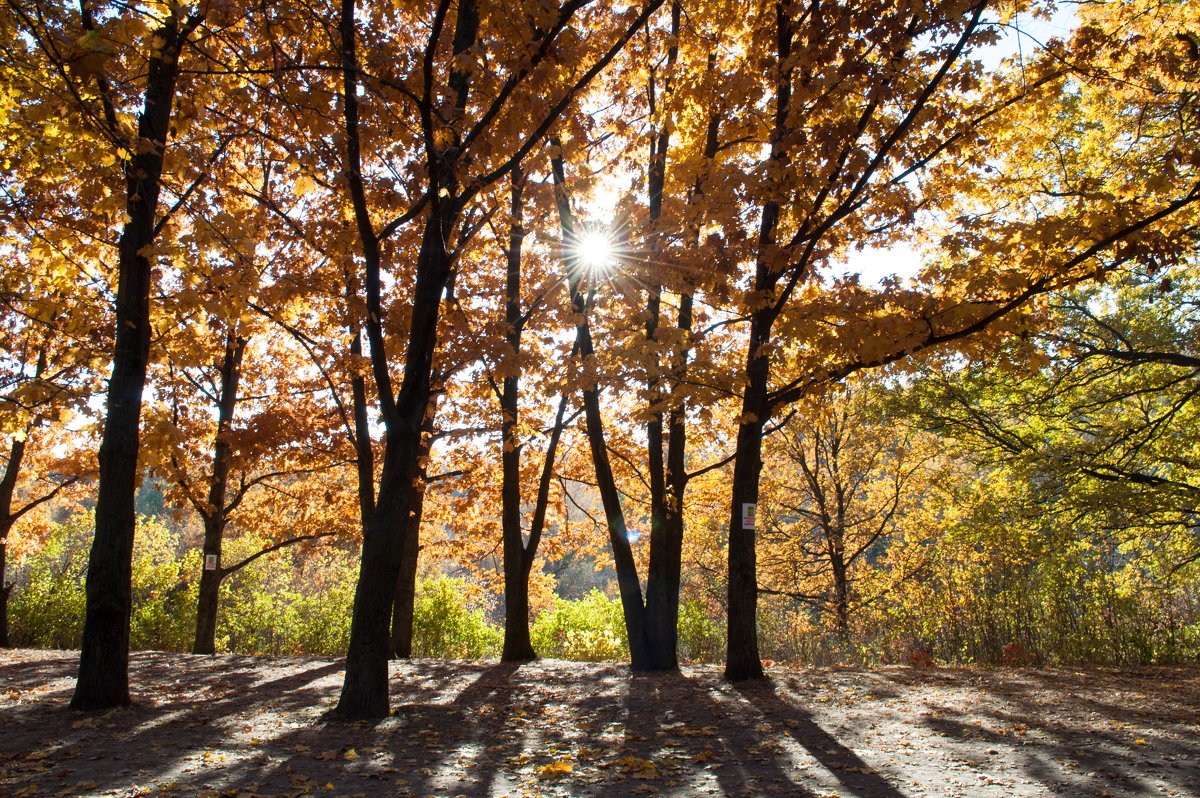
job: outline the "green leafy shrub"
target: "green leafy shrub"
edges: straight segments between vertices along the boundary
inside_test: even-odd
[[[82,634],[85,604],[84,586],[89,548],[94,526],[90,513],[76,516],[68,522],[52,527],[41,548],[20,561],[13,570],[14,587],[9,606],[11,643],[15,646],[64,649],[79,647]]]
[[[180,556],[178,537],[156,518],[141,518],[135,537],[131,584],[133,604],[132,609],[130,647],[137,650],[156,649],[170,651],[189,651],[193,643],[196,618],[198,585],[187,581],[189,576],[199,571],[200,554],[197,550]]]
[[[723,625],[713,618],[706,607],[700,600],[681,600],[678,621],[678,654],[681,660],[693,662],[717,662],[723,660],[725,652],[725,631]]]
[[[540,614],[532,626],[531,637],[534,648],[541,656],[560,659],[597,662],[627,659],[629,655],[627,634],[620,600],[608,598],[602,593],[594,589],[583,598],[573,601],[556,599],[553,609]]]
[[[78,648],[81,640],[85,608],[85,578],[94,526],[92,513],[82,513],[62,524],[53,526],[40,549],[26,557],[16,568],[16,583],[10,608],[10,623],[13,645],[49,648]],[[195,615],[195,589],[185,582],[186,558],[178,556],[178,538],[158,520],[141,518],[136,532],[131,576],[132,604],[130,643],[133,649],[187,650],[191,644]]]
[[[334,656],[343,655],[348,644],[352,601],[357,570],[354,555],[335,547],[304,551],[291,546],[260,558],[230,575],[222,582],[217,630],[217,649],[257,655],[294,655],[301,654]],[[251,534],[227,542],[223,558],[228,564],[240,561],[269,544],[266,539]]]
[[[487,622],[483,609],[471,608],[466,597],[465,582],[444,576],[418,581],[414,608],[413,629],[413,655],[418,656],[452,658],[478,658],[499,656],[503,635],[499,628]]]

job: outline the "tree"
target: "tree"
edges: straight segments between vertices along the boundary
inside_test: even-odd
[[[1066,69],[1060,44],[1022,74],[1000,72],[988,85],[966,52],[989,37],[984,4],[936,3],[879,14],[871,7],[856,7],[833,14],[820,5],[760,8],[756,29],[773,37],[765,95],[774,107],[766,138],[771,156],[737,176],[750,197],[764,199],[753,235],[739,218],[723,221],[728,239],[746,241],[745,257],[753,266],[752,288],[743,297],[749,323],[729,522],[729,619],[726,676],[733,680],[762,677],[756,641],[756,539],[752,512],[757,505],[764,428],[770,418],[793,402],[852,373],[893,363],[923,349],[966,341],[984,330],[1001,335],[999,320],[1018,327],[1016,312],[1035,297],[1154,251],[1186,246],[1192,235],[1174,233],[1200,195],[1194,174],[1182,175],[1170,144],[1122,126],[1078,127],[1078,109],[1123,80],[1113,68],[1082,74]],[[912,229],[918,218],[946,212],[948,233],[941,238],[942,261],[912,290],[894,284],[874,292],[849,279],[825,289],[820,267],[854,247],[887,244]],[[1127,24],[1126,11],[1104,11],[1119,18],[1081,28],[1072,58],[1097,64],[1126,45],[1099,32]],[[1130,113],[1161,104],[1155,92],[1132,89],[1121,97]],[[1159,37],[1149,48],[1176,72],[1177,48]],[[1138,187],[1116,188],[1134,158],[1140,167]],[[1098,156],[1055,163],[1054,154],[1072,148]],[[1181,180],[1165,185],[1151,175],[1168,166]],[[988,179],[993,160],[1014,172],[1003,179]],[[1194,96],[1176,82],[1169,91],[1187,106]],[[1070,197],[1073,202],[1042,201],[1048,183],[1052,197]],[[1133,136],[1134,149],[1114,144],[1121,136]],[[839,29],[862,31],[862,36],[838,36]],[[1100,156],[1102,141],[1119,155]]]
[[[1065,527],[1117,546],[1130,545],[1133,558],[1155,553],[1165,573],[1174,573],[1200,558],[1193,530],[1195,514],[1200,510],[1200,479],[1192,429],[1197,408],[1199,365],[1194,343],[1196,282],[1187,260],[1178,265],[1149,275],[1130,270],[1114,275],[1109,281],[1052,297],[1037,328],[1026,340],[1010,347],[1012,361],[1032,364],[1010,369],[991,368],[968,375],[947,367],[927,373],[921,378],[923,424],[968,448],[983,468],[1001,468],[1025,482],[1042,516],[1060,518]]]
[[[920,561],[906,562],[901,530],[925,526],[927,540],[935,535],[937,508],[947,503],[937,499],[935,486],[938,480],[937,445],[928,435],[908,426],[901,413],[889,409],[883,393],[896,387],[864,380],[802,404],[785,427],[769,439],[764,456],[767,466],[761,490],[769,502],[761,520],[760,591],[794,598],[832,616],[838,640],[844,649],[850,643],[852,611],[875,603],[919,570]],[[896,562],[887,581],[868,577],[888,553]]]
[[[338,706],[339,714],[349,719],[387,716],[388,622],[407,535],[422,446],[421,422],[429,405],[441,299],[453,271],[455,232],[464,212],[482,189],[505,177],[539,142],[572,99],[613,58],[661,1],[652,0],[643,8],[632,8],[615,22],[613,34],[587,37],[595,47],[580,70],[561,75],[551,66],[564,39],[583,49],[584,39],[571,25],[587,4],[573,1],[550,16],[514,8],[488,15],[471,0],[460,0],[451,19],[449,3],[438,5],[428,26],[430,36],[411,61],[419,65],[420,93],[399,89],[419,119],[424,188],[421,194],[421,230],[400,388],[394,391],[385,339],[381,283],[381,235],[369,209],[360,126],[358,91],[362,60],[358,57],[354,2],[343,2],[339,28],[347,182],[360,242],[365,292],[365,326],[375,388],[385,432],[383,461],[374,511],[365,531],[362,567],[357,587],[345,681]],[[467,51],[496,63],[487,72],[467,68]],[[382,228],[388,235],[416,213],[402,216]],[[592,13],[585,23],[598,25],[604,20]],[[488,89],[472,92],[478,82],[488,82]]]
[[[138,431],[151,334],[150,301],[154,248],[164,221],[158,214],[174,102],[181,72],[180,63],[192,37],[205,19],[207,8],[145,8],[123,14],[83,5],[77,15],[52,5],[10,3],[9,8],[18,21],[21,34],[34,44],[46,87],[55,86],[83,136],[77,153],[100,146],[107,149],[100,163],[119,167],[124,175],[125,220],[117,247],[116,330],[106,416],[100,449],[100,475],[95,540],[89,561],[87,614],[79,677],[71,706],[80,709],[100,709],[128,703],[129,580],[134,528],[134,494],[137,478]],[[122,118],[136,113],[136,128]],[[145,75],[142,86],[135,76]]]

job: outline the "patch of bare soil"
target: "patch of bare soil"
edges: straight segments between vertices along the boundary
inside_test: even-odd
[[[138,653],[131,660],[134,706],[93,715],[68,710],[77,660],[75,652],[0,650],[0,796],[466,796],[846,796],[892,798],[924,796],[1200,796],[1200,670],[1159,668],[1130,670],[772,669],[769,683],[725,684],[717,667],[688,667],[679,675],[637,675],[620,666],[545,661],[521,666],[425,660],[392,664],[392,717],[376,724],[342,724],[326,720],[343,677],[341,661]]]

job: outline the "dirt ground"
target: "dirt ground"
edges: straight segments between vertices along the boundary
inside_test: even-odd
[[[137,653],[131,663],[134,706],[94,715],[68,710],[77,660],[75,652],[0,650],[0,796],[444,796],[844,796],[892,798],[927,796],[1200,796],[1200,669],[1073,670],[1051,669],[772,669],[766,684],[724,684],[716,667],[688,667],[679,675],[635,675],[617,665],[544,661],[524,666],[426,660],[392,664],[392,717],[376,724],[342,724],[326,720],[343,678],[341,661]]]

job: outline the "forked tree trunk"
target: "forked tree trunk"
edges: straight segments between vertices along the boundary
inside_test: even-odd
[[[517,365],[504,378],[500,397],[502,414],[501,458],[502,464],[501,509],[505,606],[504,640],[501,658],[503,662],[521,662],[534,660],[537,656],[530,637],[530,619],[529,580],[545,523],[557,449],[563,431],[567,400],[566,393],[561,398],[546,449],[527,540],[522,525],[521,462],[522,445],[517,432],[520,414],[521,335],[525,319],[521,307],[521,274],[523,231],[523,192],[525,177],[519,164],[512,173],[511,211],[513,222],[507,254],[506,296],[506,339]]]
[[[522,318],[521,307],[521,274],[523,230],[523,199],[524,177],[518,166],[512,174],[510,210],[512,218],[507,256],[505,296],[506,340],[515,363],[503,379],[500,399],[502,412],[501,443],[502,482],[501,489],[501,510],[505,609],[504,638],[501,660],[505,662],[529,661],[537,658],[530,639],[528,575],[532,560],[526,545],[522,528],[521,485],[521,443],[518,437]]]
[[[119,240],[116,312],[116,337],[105,421],[99,453],[99,485],[95,516],[95,532],[86,579],[86,608],[79,673],[71,707],[78,710],[98,710],[129,704],[128,664],[131,606],[131,581],[140,415],[151,333],[149,310],[152,265],[147,255],[156,236],[156,218],[162,168],[178,74],[180,49],[201,18],[190,18],[182,30],[176,9],[154,36],[163,45],[150,51],[143,110],[138,120],[138,139],[153,146],[131,148],[135,153],[126,167],[126,222]]]
[[[652,375],[648,381],[647,436],[647,464],[650,486],[650,546],[645,607],[648,667],[653,670],[672,670],[678,667],[678,621],[679,577],[682,552],[682,516],[668,508],[674,503],[668,492],[671,487],[664,438],[665,394],[674,388],[673,384],[664,385],[658,376]],[[657,255],[660,247],[657,223],[661,217],[672,120],[669,114],[661,114],[661,128],[651,142],[648,176],[648,212],[653,238],[651,243]],[[655,341],[661,323],[662,285],[650,286],[647,298],[646,338],[650,343]],[[670,44],[667,53],[665,88],[669,93],[673,70],[677,61],[681,14],[679,2],[673,2],[671,10]],[[677,447],[683,444],[683,415],[671,415],[676,422],[669,442]],[[657,102],[655,81],[652,75],[648,92],[654,111]],[[672,377],[681,377],[675,368]],[[672,436],[679,432],[678,441]]]
[[[599,399],[600,391],[598,385],[581,389],[590,452],[593,460],[597,485],[605,515],[629,643],[631,666],[636,670],[652,670],[654,666],[649,651],[646,626],[646,613],[636,566],[628,536],[628,530],[608,452]],[[564,249],[569,292],[573,311],[577,319],[576,332],[576,348],[578,356],[585,361],[595,355],[582,286],[581,268],[573,248],[575,239],[574,222],[566,192],[561,142],[555,139],[551,141],[556,155],[552,157],[552,169]]]
[[[242,361],[247,341],[238,337],[232,329],[227,334],[220,376],[220,391],[218,399],[218,425],[214,444],[211,479],[206,511],[204,515],[204,538],[193,654],[214,654],[220,584],[226,573],[221,560],[223,536],[227,520],[226,498],[231,455],[231,447],[228,439],[238,398]]]
[[[363,185],[358,122],[358,77],[354,0],[342,0],[340,24],[343,90],[342,99],[345,120],[348,181],[364,258],[367,311],[366,326],[374,375],[385,433],[383,461],[376,504],[364,532],[362,559],[356,588],[344,680],[336,712],[348,721],[388,716],[388,663],[391,646],[390,623],[397,583],[406,547],[411,545],[409,519],[414,506],[414,481],[419,477],[423,419],[432,393],[432,374],[441,299],[451,275],[452,256],[447,247],[462,209],[458,199],[454,158],[448,155],[430,163],[428,213],[415,269],[416,277],[403,376],[398,393],[393,398],[382,325],[379,237],[373,228]],[[474,44],[480,19],[474,0],[460,0],[453,38],[453,52],[460,55]],[[450,88],[457,111],[465,107],[469,75],[457,69],[451,72]]]

